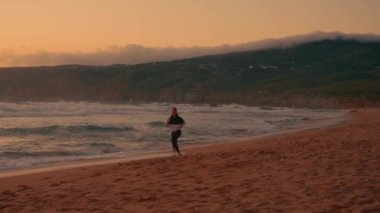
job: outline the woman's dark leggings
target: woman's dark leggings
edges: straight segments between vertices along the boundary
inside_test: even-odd
[[[180,151],[178,145],[178,139],[181,135],[181,130],[178,130],[171,133],[171,140],[173,148],[174,151],[180,154]]]

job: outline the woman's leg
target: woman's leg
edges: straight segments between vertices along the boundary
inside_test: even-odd
[[[179,129],[178,131],[172,132],[172,140],[173,150],[179,154],[181,154],[178,146],[178,139],[181,135],[181,131]]]
[[[174,153],[175,151],[176,153],[177,140],[175,132],[171,132],[171,141]]]

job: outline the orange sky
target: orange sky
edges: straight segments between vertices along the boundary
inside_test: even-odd
[[[131,44],[138,44],[155,47],[176,46],[213,46],[223,44],[234,44],[274,37],[280,37],[308,33],[314,31],[339,31],[347,33],[371,33],[380,34],[380,1],[374,0],[61,0],[0,0],[0,53],[9,52],[16,54],[32,53],[36,51],[65,52],[91,52],[101,48]]]

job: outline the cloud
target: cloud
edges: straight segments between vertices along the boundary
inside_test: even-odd
[[[234,45],[224,45],[212,47],[168,47],[160,48],[146,47],[141,45],[131,44],[123,46],[114,46],[104,49],[100,49],[91,53],[60,53],[44,51],[40,51],[30,54],[18,55],[11,52],[6,52],[0,53],[0,65],[13,66],[30,66],[53,65],[72,64],[95,65],[126,64],[135,64],[159,61],[167,61],[206,55],[218,54],[252,50],[259,50],[271,48],[284,48],[308,42],[329,39],[351,39],[361,41],[380,41],[380,35],[370,34],[347,34],[339,32],[314,32],[309,34],[292,36],[278,39],[268,39],[254,42],[250,42]]]

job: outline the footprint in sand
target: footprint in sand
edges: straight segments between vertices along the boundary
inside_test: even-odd
[[[125,178],[117,178],[113,180],[116,182],[125,181]]]
[[[17,187],[21,188],[17,191],[24,191],[30,189],[31,189],[31,187],[27,185],[20,185]]]
[[[2,192],[1,195],[8,196],[16,196],[16,193],[13,192],[8,190],[6,190]]]
[[[93,173],[93,175],[92,173],[90,177],[97,177],[103,175],[100,173]]]

